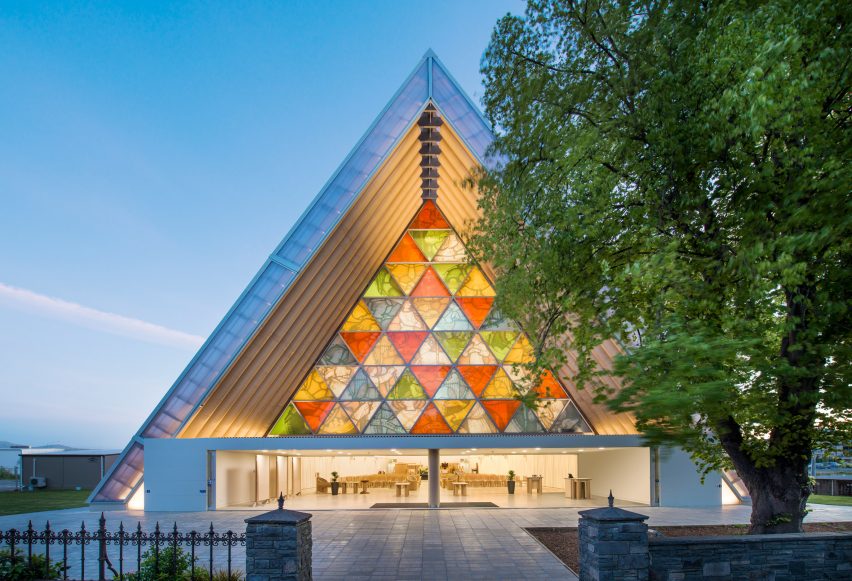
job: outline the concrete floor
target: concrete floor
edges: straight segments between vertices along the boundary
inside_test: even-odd
[[[449,580],[555,580],[576,578],[556,558],[524,531],[522,527],[565,527],[577,525],[579,508],[540,509],[366,510],[318,510],[313,517],[313,578],[320,580],[404,580],[408,579]],[[166,529],[177,521],[179,529],[204,531],[212,523],[217,531],[243,532],[245,518],[257,515],[257,511],[227,511],[192,513],[147,513],[135,511],[116,511],[105,514],[109,529],[115,530],[119,523],[135,528],[137,520],[147,530],[152,530],[156,522]],[[649,516],[649,525],[708,524],[743,524],[749,521],[750,506],[725,506],[710,508],[680,508],[636,507],[635,511]],[[99,514],[85,509],[66,510],[0,517],[0,530],[24,527],[30,519],[37,530],[49,520],[53,529],[79,529],[82,520],[90,531],[96,527]],[[852,508],[811,504],[807,522],[852,521]],[[235,566],[243,567],[244,548],[237,546],[233,554]],[[87,547],[87,562],[95,563],[97,547]],[[222,563],[221,548],[217,548],[217,563]]]

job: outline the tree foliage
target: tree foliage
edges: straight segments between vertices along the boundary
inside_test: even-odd
[[[807,465],[812,449],[850,436],[850,367],[852,220],[850,155],[850,6],[844,2],[744,1],[585,2],[532,0],[523,17],[508,15],[498,22],[483,60],[486,114],[497,129],[491,169],[478,176],[483,214],[471,242],[476,254],[496,267],[501,307],[537,334],[542,362],[553,365],[565,359],[561,339],[567,336],[579,359],[581,382],[615,410],[631,412],[648,441],[683,446],[708,470],[736,466],[753,498],[752,531],[798,530],[808,492]],[[621,391],[607,390],[590,353],[610,337],[618,337],[626,348],[611,371],[623,382]]]

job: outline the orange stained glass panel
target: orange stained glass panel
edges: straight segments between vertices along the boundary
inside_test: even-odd
[[[427,264],[388,264],[387,267],[391,274],[405,294],[410,294],[423,273],[427,268]]]
[[[433,397],[449,372],[452,366],[447,365],[436,365],[416,366],[410,368],[413,373],[427,393],[429,397]]]
[[[318,430],[320,425],[326,417],[334,405],[334,402],[329,401],[323,402],[293,402],[311,429],[315,432]]]
[[[446,297],[450,295],[446,287],[440,279],[434,269],[430,267],[423,275],[414,290],[412,291],[411,296],[416,297]]]
[[[505,429],[521,402],[517,400],[492,400],[481,402],[482,406],[486,409],[497,427],[501,432]]]
[[[401,240],[386,262],[427,262],[426,258],[408,233],[406,232]]]
[[[429,404],[410,431],[413,434],[449,434],[453,431],[434,404]]]
[[[341,332],[341,336],[344,340],[351,351],[359,361],[362,361],[378,339],[381,333],[377,332]]]
[[[497,368],[497,366],[478,366],[460,365],[456,368],[478,398],[486,386]]]
[[[458,296],[467,297],[475,296],[484,297],[494,297],[496,294],[493,288],[479,268],[473,267],[467,279],[457,293]]]
[[[545,370],[541,376],[541,380],[537,387],[533,389],[539,398],[547,398],[564,399],[569,397],[561,385],[549,370]]]
[[[410,361],[428,334],[426,331],[401,331],[399,332],[388,332],[388,337],[406,363]]]
[[[449,229],[450,227],[433,200],[427,200],[424,204],[416,217],[409,227],[412,229]]]
[[[470,321],[473,323],[476,328],[479,328],[490,310],[494,300],[494,297],[458,297],[456,301]]]
[[[447,297],[441,298],[415,298],[411,299],[415,309],[419,313],[423,320],[429,328],[433,328],[440,318],[449,303],[451,299]]]

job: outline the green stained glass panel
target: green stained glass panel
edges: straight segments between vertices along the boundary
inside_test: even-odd
[[[470,265],[464,264],[434,264],[433,267],[447,287],[450,292],[455,294],[466,279],[471,269]]]
[[[437,339],[450,359],[455,362],[464,350],[474,333],[467,331],[440,331],[433,334]]]
[[[373,316],[379,324],[382,330],[387,330],[390,323],[400,310],[404,302],[403,298],[366,298],[364,301]]]
[[[335,336],[335,338],[327,348],[318,362],[319,365],[358,365],[358,361],[351,352],[345,342],[339,336]]]
[[[449,305],[433,329],[436,331],[461,331],[472,330],[472,326],[458,305],[453,300]]]
[[[520,405],[517,411],[503,432],[510,433],[536,433],[546,431],[538,419],[534,411],[525,405]]]
[[[294,404],[290,404],[285,409],[281,416],[270,431],[270,435],[276,436],[279,435],[301,435],[310,434],[311,430],[305,421],[295,408]]]
[[[340,397],[341,400],[360,401],[381,400],[382,396],[378,390],[373,384],[369,377],[363,371],[359,369],[352,379],[349,384]]]
[[[387,403],[384,403],[375,413],[363,433],[368,434],[405,434],[406,431],[392,410],[389,408]]]
[[[387,399],[392,400],[410,400],[427,399],[427,396],[421,385],[410,371],[406,370],[402,375],[393,390],[388,394]]]
[[[498,360],[502,361],[510,351],[518,336],[518,333],[514,331],[481,331],[480,334]]]
[[[408,232],[414,240],[418,247],[423,253],[427,259],[431,261],[449,235],[450,230],[412,230]]]
[[[476,398],[473,393],[455,369],[454,368],[447,376],[436,393],[433,399],[440,400],[472,400]]]
[[[364,298],[389,297],[397,297],[404,296],[404,294],[385,267],[382,267],[376,276],[370,284],[364,294]]]

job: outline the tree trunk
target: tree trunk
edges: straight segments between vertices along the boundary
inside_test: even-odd
[[[779,465],[769,468],[759,469],[758,483],[745,478],[752,501],[752,510],[749,534],[801,532],[807,499],[810,493],[810,486],[806,468],[797,470],[793,465]]]

